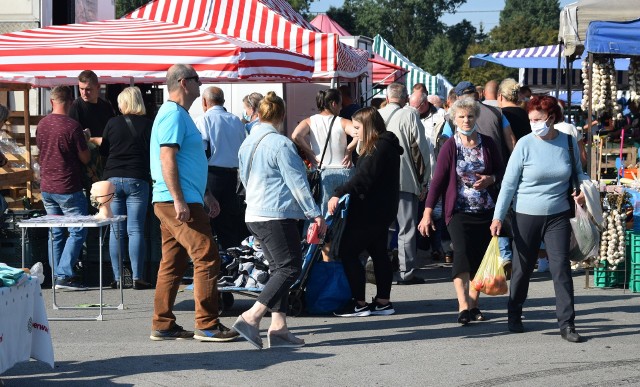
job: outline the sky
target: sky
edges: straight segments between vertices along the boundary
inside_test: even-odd
[[[468,0],[465,4],[459,7],[455,14],[445,14],[440,20],[446,25],[453,25],[465,19],[469,20],[478,30],[481,22],[486,33],[499,24],[499,13],[504,7],[505,0]],[[326,12],[331,6],[336,7],[341,7],[344,2],[343,0],[315,0],[311,5],[310,12]],[[561,8],[578,0],[560,0],[560,6]]]

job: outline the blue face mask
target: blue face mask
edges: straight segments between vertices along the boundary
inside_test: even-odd
[[[245,112],[243,112],[243,119],[248,122],[252,121],[251,120],[251,116],[249,115]]]
[[[466,136],[470,136],[476,131],[477,127],[477,125],[474,125],[474,126],[471,130],[467,131],[465,131],[460,128],[455,129],[458,130],[456,131]]]

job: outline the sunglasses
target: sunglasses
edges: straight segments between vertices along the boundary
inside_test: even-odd
[[[199,76],[197,75],[192,76],[183,78],[181,79],[185,80],[192,80],[192,79],[196,81],[197,82],[199,82]]]

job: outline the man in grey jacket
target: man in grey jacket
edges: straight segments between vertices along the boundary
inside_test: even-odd
[[[400,195],[397,219],[398,227],[398,247],[399,269],[398,284],[404,285],[424,283],[423,279],[415,276],[415,262],[417,253],[416,240],[416,231],[418,212],[418,202],[424,198],[430,168],[428,143],[425,136],[425,131],[418,114],[414,109],[403,109],[408,99],[406,86],[399,83],[391,83],[387,89],[387,105],[379,111],[386,124],[388,130],[397,136],[404,151],[400,161]]]

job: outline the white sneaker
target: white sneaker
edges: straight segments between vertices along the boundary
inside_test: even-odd
[[[543,257],[538,259],[538,263],[537,272],[548,272],[549,270],[549,261],[547,257]]]

